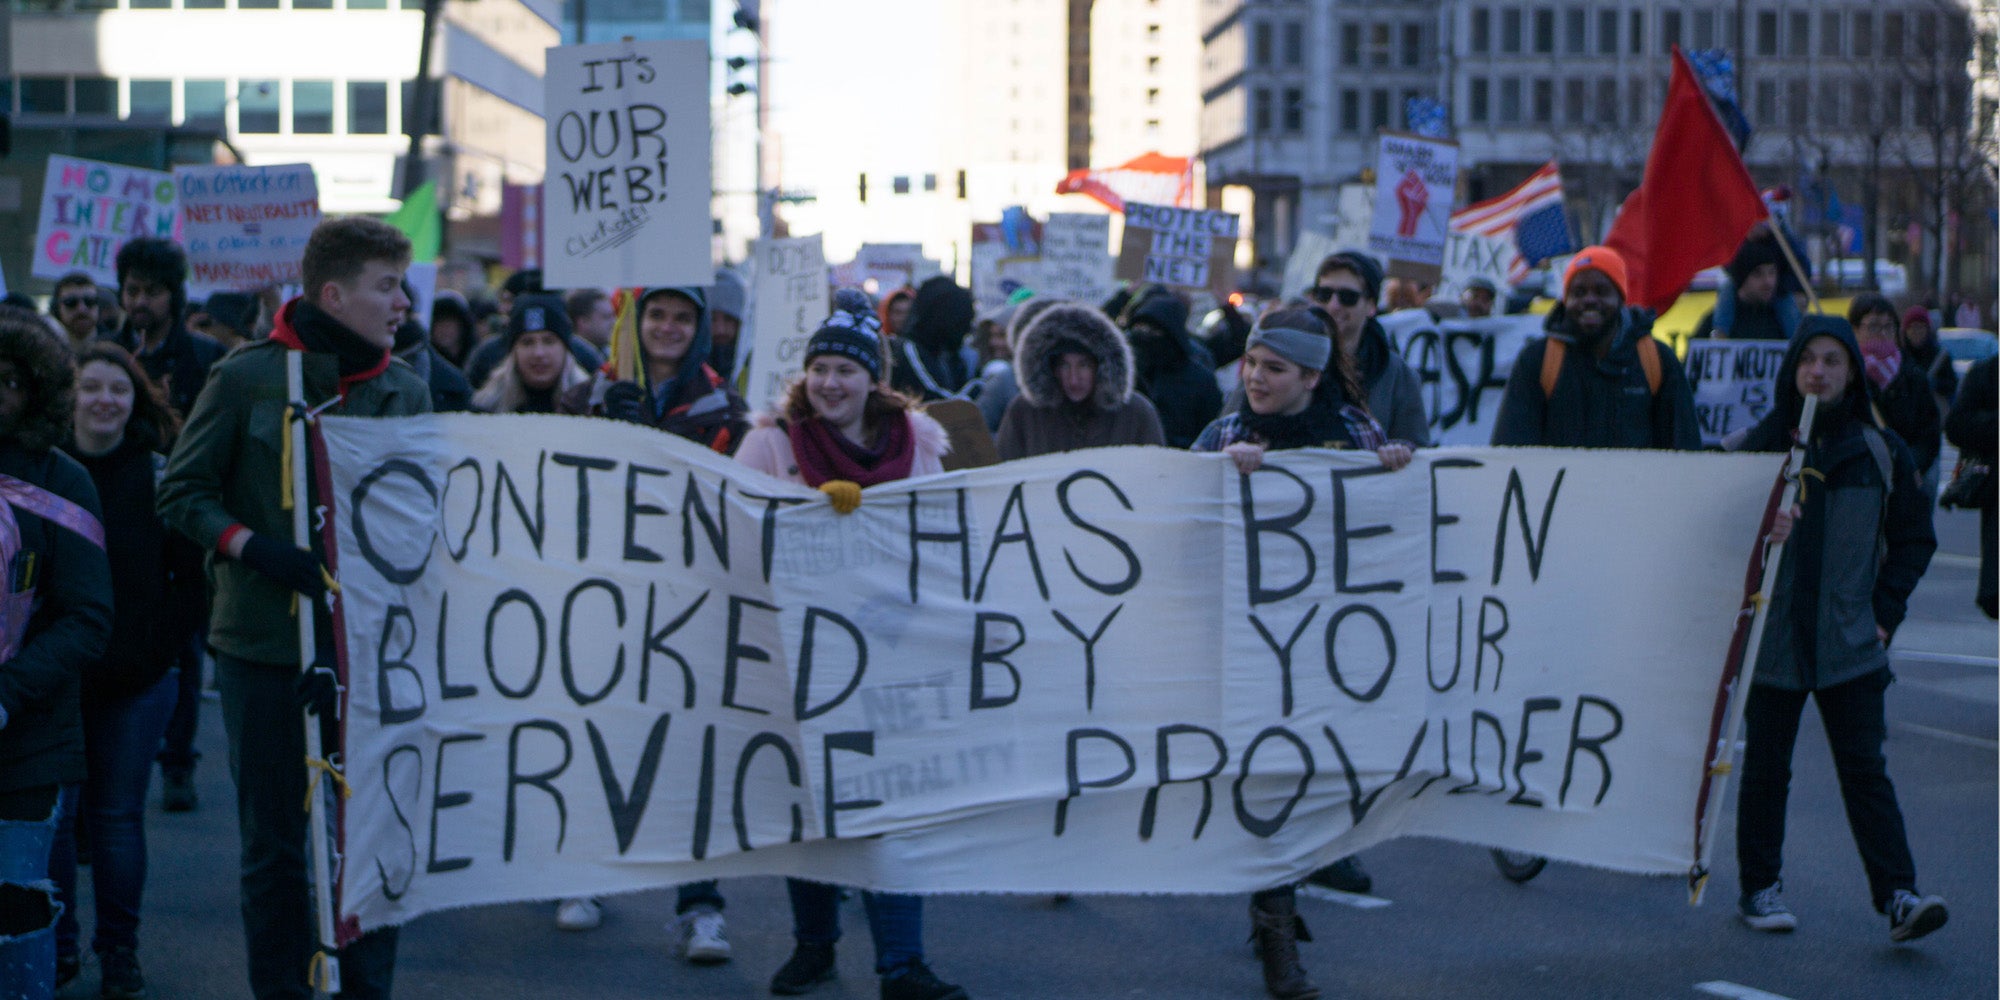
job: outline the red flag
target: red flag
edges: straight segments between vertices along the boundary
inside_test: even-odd
[[[1191,159],[1148,152],[1117,167],[1071,171],[1056,187],[1057,194],[1081,194],[1091,197],[1113,211],[1123,213],[1125,201],[1182,207],[1193,207]]]
[[[1670,307],[1699,270],[1728,262],[1753,224],[1768,214],[1744,163],[1679,48],[1674,47],[1671,81],[1640,187],[1629,196],[1604,243],[1621,253],[1629,264],[1629,302],[1663,312]]]

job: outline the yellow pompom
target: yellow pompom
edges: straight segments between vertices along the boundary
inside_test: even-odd
[[[835,511],[844,515],[852,512],[858,507],[862,494],[861,486],[851,481],[843,480],[832,480],[819,485],[819,490],[828,496]]]

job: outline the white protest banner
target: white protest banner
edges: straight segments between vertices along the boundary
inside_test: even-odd
[[[457,415],[321,421],[346,676],[344,854],[338,907],[348,934],[454,906],[641,889],[708,877],[782,873],[895,891],[1239,892],[1276,884],[1375,842],[1417,832],[1627,871],[1684,874],[1694,858],[1694,813],[1747,552],[1778,456],[1522,449],[1428,449],[1399,473],[1355,452],[1275,452],[1247,478],[1224,457],[1134,447],[1078,452],[870,487],[857,512],[838,516],[816,491],[763,476],[673,436],[614,421]]]
[[[543,196],[541,249],[546,287],[705,286],[713,278],[712,258],[708,47],[700,40],[619,41],[548,49],[545,78],[548,176]]]
[[[925,258],[921,244],[893,244],[865,243],[858,248],[853,263],[852,285],[863,288],[870,279],[876,283],[875,295],[879,298],[902,287],[913,287],[940,272],[938,262]]]
[[[1690,340],[1685,368],[1694,397],[1696,417],[1705,445],[1718,446],[1726,435],[1747,430],[1761,420],[1774,403],[1775,385],[1788,345],[1785,341]]]
[[[178,166],[173,173],[182,225],[182,241],[190,261],[189,292],[197,296],[217,291],[244,291],[302,282],[300,267],[304,246],[321,217],[317,185],[310,163],[264,166]]]
[[[178,219],[174,181],[169,173],[52,154],[47,162],[30,273],[34,277],[55,279],[72,271],[83,271],[100,285],[116,288],[115,254],[128,241],[139,238],[173,238]]]
[[[1042,225],[1040,282],[1036,287],[1038,294],[1095,305],[1108,299],[1119,287],[1113,272],[1114,260],[1109,250],[1110,216],[1082,213],[1053,213]]]
[[[1404,309],[1377,317],[1395,350],[1408,362],[1422,384],[1424,403],[1434,441],[1441,445],[1482,445],[1489,442],[1503,392],[1517,355],[1529,339],[1543,335],[1544,316],[1528,314],[1488,318],[1437,320],[1423,309]]]
[[[1213,278],[1229,276],[1239,233],[1239,216],[1217,210],[1188,209],[1127,202],[1121,248],[1114,273],[1118,278],[1200,289],[1208,288]]]
[[[1456,184],[1458,148],[1456,142],[1385,131],[1380,135],[1373,216],[1369,232],[1369,248],[1387,261],[1387,273],[1435,284],[1441,272]]]
[[[754,410],[769,407],[780,398],[786,381],[800,370],[806,341],[829,315],[828,267],[823,254],[821,235],[753,241],[751,291],[752,324],[749,380],[745,383],[744,396]]]

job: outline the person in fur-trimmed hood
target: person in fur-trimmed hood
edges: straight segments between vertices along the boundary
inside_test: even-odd
[[[1014,367],[1020,394],[1008,405],[995,442],[1003,461],[1087,448],[1123,445],[1165,445],[1160,417],[1146,398],[1133,392],[1133,350],[1109,319],[1096,309],[1079,303],[1059,303],[1041,312],[1023,331],[1016,347]]]

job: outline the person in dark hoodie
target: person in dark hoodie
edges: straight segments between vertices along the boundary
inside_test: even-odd
[[[1793,447],[1807,393],[1820,401],[1805,448],[1798,503],[1771,516],[1767,541],[1784,544],[1745,708],[1745,742],[1737,822],[1741,918],[1749,927],[1766,932],[1792,932],[1798,923],[1782,899],[1782,849],[1793,749],[1807,697],[1815,700],[1875,909],[1888,917],[1891,941],[1910,941],[1942,927],[1949,916],[1942,898],[1919,893],[1904,820],[1884,764],[1885,692],[1893,680],[1886,648],[1906,614],[1908,601],[1936,548],[1929,497],[1922,495],[1913,454],[1893,431],[1878,426],[1868,397],[1863,355],[1846,320],[1816,314],[1803,319],[1776,381],[1774,408],[1747,434],[1742,450],[1780,453]]]
[[[1996,451],[2000,451],[2000,397],[2000,386],[1996,386],[1996,358],[1989,357],[1973,364],[1961,382],[1945,426],[1947,436],[1966,460],[1984,463],[1990,471],[1996,464]],[[1996,548],[2000,548],[2000,524],[1996,518],[1996,508],[2000,508],[2000,490],[1990,473],[1976,499],[1980,521],[1980,553],[1975,602],[1988,618],[2000,617],[2000,581],[1996,581]]]
[[[15,583],[0,605],[0,823],[42,826],[52,835],[60,786],[85,780],[86,768],[79,696],[83,674],[103,653],[112,630],[112,583],[105,550],[98,495],[86,470],[55,447],[65,441],[73,406],[74,376],[68,349],[34,311],[0,305],[0,474],[10,477],[5,515],[19,528],[13,544],[2,546]],[[9,894],[5,917],[9,936],[45,929],[52,912],[32,913],[24,895],[47,874],[51,836],[11,839],[6,865]],[[56,974],[53,948],[12,947],[0,968],[0,995],[49,996]],[[46,907],[48,898],[35,890],[34,895]]]
[[[1152,285],[1134,289],[1120,319],[1133,349],[1136,390],[1152,403],[1164,430],[1166,445],[1175,448],[1188,448],[1222,409],[1223,399],[1210,354],[1187,332],[1190,304],[1164,286]]]
[[[1931,326],[1928,312],[1919,306],[1903,311],[1898,339],[1905,352],[1928,377],[1934,392],[1942,404],[1948,404],[1958,392],[1959,378],[1949,353],[1942,348],[1935,331]]]
[[[64,813],[51,870],[66,908],[57,929],[58,988],[79,972],[76,831],[85,830],[91,849],[94,931],[91,944],[101,970],[101,996],[121,1000],[144,997],[145,985],[136,954],[147,859],[143,820],[152,761],[182,692],[175,661],[200,620],[184,606],[191,596],[198,611],[205,591],[200,553],[184,536],[168,531],[155,510],[155,480],[177,427],[162,395],[121,347],[102,341],[88,344],[76,358],[77,387],[72,436],[64,447],[88,472],[104,505],[106,548],[112,571],[115,614],[108,649],[84,671],[81,698],[88,779],[64,791]]]
[[[1573,256],[1564,276],[1564,299],[1546,317],[1546,336],[1528,341],[1516,357],[1500,402],[1491,437],[1493,445],[1698,450],[1701,445],[1691,389],[1682,366],[1670,350],[1651,338],[1651,323],[1642,312],[1625,308],[1627,272],[1623,257],[1608,247],[1592,246]],[[1550,352],[1560,350],[1559,364],[1550,362]]]
[[[1096,447],[1164,444],[1164,435],[1157,412],[1146,398],[1133,391],[1132,349],[1110,320],[1094,308],[1079,303],[1061,302],[1042,310],[1019,337],[1013,370],[1019,374],[1019,392],[1002,417],[996,442],[1002,461]]]
[[[463,366],[473,349],[478,325],[470,305],[463,295],[455,291],[445,290],[438,292],[433,302],[429,324],[429,339],[435,351],[463,374]]]
[[[1767,225],[1754,228],[1724,269],[1726,279],[1717,291],[1716,306],[1699,320],[1693,338],[1753,340],[1788,340],[1803,316],[1793,295],[1799,290],[1797,279],[1789,275],[1779,238]]]
[[[1375,316],[1383,279],[1382,269],[1372,256],[1349,249],[1328,256],[1321,263],[1306,297],[1328,312],[1337,327],[1339,346],[1353,362],[1370,410],[1392,438],[1425,448],[1432,443],[1422,399],[1422,383],[1407,363],[1394,350]]]
[[[1916,461],[1926,495],[1936,497],[1939,477],[1938,461],[1942,440],[1942,417],[1928,376],[1905,352],[1898,336],[1899,317],[1890,301],[1877,293],[1863,293],[1852,299],[1847,315],[1863,357],[1868,391],[1884,424],[1908,445]]]
[[[948,277],[941,275],[925,280],[916,291],[907,319],[892,341],[891,388],[925,402],[960,397],[972,376],[959,349],[966,335],[973,327],[976,312],[972,294]]]
[[[638,379],[626,382],[600,376],[563,392],[558,412],[604,416],[652,426],[688,439],[723,454],[733,454],[748,429],[748,406],[707,362],[713,349],[704,293],[697,287],[647,289],[637,305]],[[621,329],[614,337],[627,335]]]
[[[472,390],[470,384],[456,366],[439,353],[422,321],[413,311],[397,330],[393,346],[395,356],[409,365],[429,386],[432,402],[432,412],[462,412],[472,409]],[[404,294],[415,302],[414,289],[406,279],[404,283]],[[439,302],[456,293],[440,293]]]
[[[187,330],[182,322],[187,306],[186,283],[188,268],[186,256],[179,246],[166,239],[144,238],[130,241],[119,249],[115,262],[124,322],[112,339],[133,355],[149,377],[168,394],[169,405],[179,417],[188,414],[206,381],[208,371],[225,352],[221,344],[210,337]]]
[[[389,351],[411,303],[401,290],[411,251],[409,239],[387,224],[360,216],[323,220],[308,239],[302,259],[304,294],[279,308],[270,338],[246,344],[217,365],[177,441],[157,494],[161,517],[207,551],[215,593],[209,635],[236,788],[241,843],[241,893],[249,985],[256,998],[311,997],[309,975],[316,948],[306,864],[308,775],[300,703],[317,715],[329,747],[338,747],[329,670],[334,634],[325,601],[328,577],[320,554],[294,544],[291,511],[281,496],[289,409],[288,368],[294,354],[301,363],[305,405],[343,416],[402,416],[429,412],[429,387]],[[343,996],[362,1000],[390,995],[397,931],[392,927],[368,932],[338,952]],[[297,608],[314,615],[321,646],[313,662],[302,662]]]

